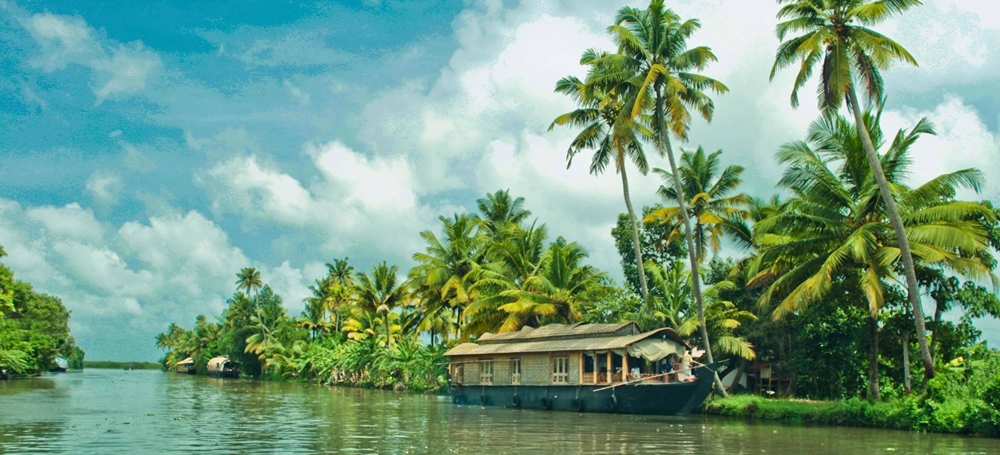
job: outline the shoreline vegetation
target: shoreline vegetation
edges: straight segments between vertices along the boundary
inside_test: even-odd
[[[445,350],[481,335],[549,324],[637,322],[644,331],[669,326],[720,366],[714,400],[704,406],[707,413],[754,418],[995,436],[1000,423],[1000,352],[987,346],[973,320],[1000,316],[994,251],[1000,248],[1000,212],[991,201],[959,200],[960,190],[978,192],[985,183],[981,172],[973,168],[942,174],[912,187],[906,179],[916,159],[911,147],[936,132],[926,118],[897,131],[884,131],[880,123],[886,99],[881,73],[894,64],[917,63],[904,47],[870,28],[919,5],[918,1],[833,0],[824,2],[779,0],[778,48],[771,77],[788,65],[799,69],[790,102],[797,107],[799,88],[818,79],[820,114],[803,138],[791,138],[774,152],[782,174],[774,196],[741,193],[743,166],[725,163],[722,151],[685,147],[693,116],[710,121],[715,111],[712,96],[729,92],[723,83],[702,74],[718,58],[708,47],[688,45],[700,26],[698,19],[684,19],[654,0],[645,9],[621,8],[608,29],[616,50],[584,50],[580,60],[585,77],[568,76],[555,82],[555,91],[571,98],[577,108],[557,117],[549,128],[571,128],[576,132],[566,151],[567,167],[581,154],[588,154],[591,175],[613,169],[621,178],[624,209],[612,231],[625,281],[619,284],[590,264],[584,246],[558,235],[553,239],[546,224],[532,217],[525,200],[502,189],[477,200],[478,211],[441,216],[438,229],[419,232],[425,247],[411,256],[415,265],[408,272],[385,262],[360,272],[345,257],[327,264],[327,275],[317,278],[299,316],[288,315],[281,299],[252,266],[238,271],[234,294],[217,322],[200,315],[190,331],[174,323],[155,338],[165,369],[190,356],[201,375],[209,358],[223,354],[240,363],[244,376],[424,392],[442,391],[447,385]],[[628,170],[643,178],[652,170],[662,181],[659,204],[634,210],[629,190]],[[735,257],[719,257],[722,244],[734,245]]]
[[[72,370],[82,369],[85,353],[70,334],[69,324],[70,314],[60,298],[35,291],[31,284],[15,278],[15,272],[0,262],[0,380],[5,379],[33,376],[55,368],[57,356],[66,359],[66,366]],[[0,260],[8,254],[0,245]]]

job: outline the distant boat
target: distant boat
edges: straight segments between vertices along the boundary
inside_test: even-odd
[[[196,373],[196,367],[193,358],[189,357],[185,359],[178,362],[175,366],[175,372],[183,374],[192,374],[192,375]]]
[[[231,360],[226,356],[220,356],[210,359],[207,365],[208,376],[230,378],[235,378],[239,376],[239,366],[238,362]]]
[[[56,357],[55,362],[55,367],[50,371],[57,372],[64,372],[68,371],[69,367],[69,362],[66,358],[62,357]]]
[[[134,369],[134,368],[133,364],[127,364],[122,368],[126,371],[133,371]]]

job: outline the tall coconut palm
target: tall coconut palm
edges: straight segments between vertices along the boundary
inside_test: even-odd
[[[637,221],[631,200],[626,164],[630,161],[643,176],[648,172],[649,166],[641,141],[652,136],[651,132],[642,124],[623,114],[622,110],[627,92],[623,90],[624,84],[613,85],[586,83],[573,76],[567,76],[557,82],[555,92],[570,96],[580,107],[556,118],[549,127],[550,132],[556,125],[576,127],[582,129],[571,142],[566,155],[567,169],[571,166],[574,157],[585,150],[593,150],[589,170],[592,175],[601,175],[613,160],[616,173],[621,176],[623,195],[630,223],[642,300],[648,299],[648,288],[641,248]],[[581,64],[589,66],[589,81],[600,80],[608,75],[604,72],[622,71],[612,66],[616,61],[607,54],[591,50],[586,51],[581,58]]]
[[[863,112],[857,94],[857,83],[861,83],[861,88],[870,100],[882,102],[884,88],[881,73],[895,62],[903,62],[916,66],[917,62],[907,50],[891,39],[870,28],[921,4],[920,0],[777,0],[782,6],[777,15],[781,21],[775,28],[780,41],[770,76],[772,80],[778,70],[793,65],[798,65],[799,69],[791,96],[792,107],[798,106],[798,90],[807,83],[815,67],[822,62],[819,92],[819,106],[825,111],[838,111],[845,101],[853,116],[864,149],[897,239],[906,279],[908,297],[914,317],[917,338],[926,378],[930,380],[935,374],[933,360],[927,345],[924,318],[912,254],[904,224],[872,139],[863,125]],[[804,34],[786,40],[787,35],[800,32]]]
[[[526,228],[514,226],[510,229],[501,241],[492,243],[489,247],[488,254],[492,261],[473,270],[469,275],[471,283],[469,290],[472,301],[467,307],[462,317],[465,323],[462,333],[462,338],[498,330],[510,314],[499,308],[511,300],[499,295],[503,292],[521,288],[529,278],[537,275],[541,269],[547,237],[547,228],[544,224],[537,226],[533,224]]]
[[[483,198],[477,200],[477,206],[480,212],[476,217],[482,219],[485,227],[495,237],[499,236],[510,224],[518,225],[527,220],[531,212],[523,208],[524,202],[524,197],[511,198],[508,190],[499,190],[494,193],[489,193]]]
[[[839,276],[855,274],[869,306],[873,343],[870,377],[870,397],[878,399],[877,343],[878,313],[884,302],[885,283],[894,275],[900,255],[883,198],[866,156],[861,135],[849,120],[841,116],[828,115],[812,124],[808,140],[786,144],[778,152],[779,161],[789,165],[779,184],[789,189],[794,196],[785,206],[785,210],[754,225],[754,238],[763,239],[761,253],[748,267],[752,282],[771,281],[760,297],[761,304],[767,305],[777,300],[773,315],[777,319],[825,296]],[[923,262],[975,277],[989,276],[988,269],[977,256],[987,245],[988,239],[982,225],[969,219],[978,216],[988,216],[989,210],[976,203],[952,201],[957,186],[979,190],[981,174],[973,169],[942,175],[911,191],[900,182],[908,170],[909,148],[921,135],[934,133],[929,123],[922,119],[911,131],[901,130],[879,160],[904,207],[910,246]],[[882,145],[882,136],[877,115],[865,115],[869,135]]]
[[[335,331],[340,332],[340,323],[343,315],[341,310],[347,306],[350,302],[353,294],[354,278],[354,267],[349,264],[349,258],[346,257],[342,259],[335,259],[333,263],[325,263],[328,270],[327,278],[327,282],[329,286],[328,293],[328,307],[327,309],[334,318]]]
[[[370,275],[360,271],[356,276],[357,280],[356,290],[357,294],[357,305],[363,310],[380,316],[385,327],[385,333],[388,337],[391,333],[389,313],[397,307],[408,303],[407,287],[397,281],[398,266],[389,266],[384,261],[371,270]],[[391,336],[386,341],[391,346]]]
[[[419,233],[427,244],[425,252],[414,254],[413,258],[418,264],[411,272],[411,281],[421,295],[421,302],[427,316],[433,316],[421,325],[421,330],[430,330],[430,326],[446,327],[449,320],[457,320],[471,299],[468,290],[469,283],[468,276],[482,262],[489,241],[485,222],[468,215],[454,214],[453,218],[440,217],[443,227],[443,240],[429,230]],[[505,191],[490,195],[488,200],[480,200],[485,213],[492,213],[490,207],[508,207],[499,211],[504,213],[496,217],[495,223],[513,223],[512,218],[520,222],[527,212],[520,212],[521,197],[511,203]],[[455,318],[446,318],[442,312],[446,309],[452,311]],[[442,333],[446,338],[449,333]]]
[[[700,145],[696,151],[682,151],[680,171],[681,187],[683,191],[681,197],[687,201],[688,215],[694,222],[694,235],[695,255],[700,263],[704,261],[706,246],[715,254],[720,248],[725,226],[734,220],[744,219],[746,215],[745,208],[748,202],[748,197],[742,193],[731,195],[742,182],[740,176],[744,170],[743,166],[731,165],[719,172],[721,149],[708,155]],[[670,206],[654,210],[647,215],[645,221],[662,223],[671,226],[669,242],[682,235],[680,223],[680,206]],[[656,167],[653,171],[660,174],[664,182],[657,191],[665,201],[672,202],[678,199],[673,173]]]
[[[658,152],[668,158],[671,174],[679,175],[669,135],[672,134],[682,141],[687,141],[692,108],[707,121],[711,120],[714,110],[714,102],[706,92],[725,93],[729,89],[718,80],[693,72],[705,69],[708,64],[718,60],[710,48],[703,46],[688,48],[687,41],[701,25],[695,18],[684,21],[674,12],[665,8],[662,0],[653,0],[645,11],[625,6],[616,15],[615,24],[608,29],[618,47],[618,54],[610,58],[618,60],[613,66],[625,71],[603,75],[594,82],[609,84],[626,79],[632,86],[632,96],[626,108],[634,120],[652,108],[654,142]],[[705,322],[700,276],[695,272],[692,276],[692,285],[701,325],[702,340],[709,363],[715,363]],[[677,199],[685,234],[692,270],[698,270],[694,238],[685,199],[681,197]],[[684,194],[680,179],[675,179],[675,192],[679,196]],[[716,375],[716,385],[721,395],[727,396],[720,378]]]
[[[241,269],[239,273],[237,273],[237,280],[235,284],[237,285],[237,291],[244,290],[248,296],[257,296],[254,294],[261,289],[263,285],[260,273],[256,268],[250,267],[246,267]],[[259,305],[254,297],[255,306],[258,319],[261,319],[261,314]],[[261,324],[262,334],[265,327]]]

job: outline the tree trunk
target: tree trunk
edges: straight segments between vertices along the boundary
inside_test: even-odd
[[[933,327],[934,329],[931,333],[931,340],[929,344],[929,348],[932,359],[936,357],[936,351],[937,340],[936,333],[937,335],[940,327],[942,313],[942,308],[939,302],[935,301],[935,309],[933,321]]]
[[[629,186],[624,162],[622,166],[619,170],[622,178],[623,192],[628,214],[630,219],[634,251],[643,302],[648,299],[648,287],[645,274],[637,223],[630,197]]]
[[[878,372],[878,321],[875,315],[871,315],[869,320],[871,340],[869,374],[869,384],[868,397],[870,401],[880,401],[880,396]]]
[[[880,190],[881,195],[885,203],[891,223],[895,231],[906,278],[908,298],[910,302],[915,322],[915,331],[924,368],[925,379],[929,380],[935,376],[934,363],[929,350],[926,338],[925,323],[919,293],[918,283],[915,273],[914,263],[902,219],[888,185],[887,180],[867,129],[864,123],[862,114],[855,90],[852,84],[847,90],[848,102],[854,113],[856,126],[867,156]]]
[[[910,369],[909,346],[909,331],[904,331],[902,336],[903,350],[904,387],[907,394],[909,394],[912,390],[912,385]]]
[[[663,116],[662,96],[657,88],[656,94],[655,113],[657,128],[657,134],[661,148],[661,152],[667,156],[671,171],[674,176],[674,188],[677,195],[677,202],[684,226],[690,264],[691,265],[692,289],[696,302],[702,340],[706,353],[708,364],[714,364],[714,357],[712,352],[707,329],[700,283],[699,271],[691,224],[687,211],[686,203],[680,182],[679,175]],[[715,372],[715,383],[720,395],[727,397],[727,393],[719,375]]]
[[[739,367],[737,368],[735,377],[733,382],[728,391],[735,391],[736,387],[740,385],[740,381],[744,374],[746,366],[749,364],[745,359],[740,359]]]

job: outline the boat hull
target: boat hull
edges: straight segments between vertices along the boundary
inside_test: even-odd
[[[222,371],[208,371],[208,376],[212,377],[221,378],[238,378],[240,373],[236,370],[224,370]]]
[[[714,377],[713,371],[707,368],[695,369],[695,381],[668,383],[640,383],[621,385],[611,388],[606,385],[506,385],[502,386],[486,385],[454,385],[450,388],[453,403],[457,404],[560,411],[657,415],[682,415],[692,412],[703,402],[711,390]]]

